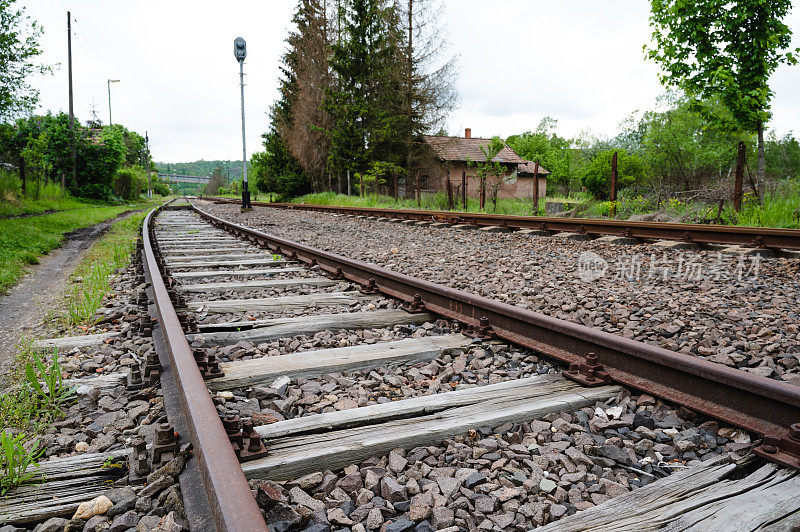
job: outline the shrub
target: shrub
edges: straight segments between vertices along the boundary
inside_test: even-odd
[[[151,184],[151,189],[153,193],[162,196],[167,196],[171,193],[170,189],[168,185],[160,181]]]
[[[608,199],[610,192],[611,164],[615,150],[606,150],[597,154],[583,170],[581,178],[583,184],[592,195],[599,199]],[[618,156],[617,166],[618,172],[617,189],[621,190],[634,184],[646,176],[646,164],[636,155],[627,153],[623,150],[617,150]]]
[[[147,184],[147,177],[143,170],[137,167],[133,167],[123,169],[118,171],[114,179],[114,184],[113,189],[115,195],[126,200],[135,200],[142,192],[146,190]]]

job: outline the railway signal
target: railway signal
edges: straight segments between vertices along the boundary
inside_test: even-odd
[[[234,42],[234,54],[240,66],[241,113],[242,121],[243,168],[242,207],[243,211],[252,209],[248,187],[248,175],[246,149],[245,134],[245,120],[244,97],[243,68],[243,63],[246,57],[246,41],[241,37],[237,37]]]

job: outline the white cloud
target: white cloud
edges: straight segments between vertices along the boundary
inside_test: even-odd
[[[173,1],[30,0],[23,2],[29,14],[44,26],[44,62],[63,64],[53,77],[36,79],[43,109],[67,111],[66,50],[66,9],[70,9],[77,23],[73,25],[75,112],[82,121],[88,119],[93,100],[104,123],[108,120],[106,79],[122,79],[112,86],[113,119],[135,130],[149,132],[155,159],[175,162],[199,159],[235,159],[241,157],[241,134],[238,66],[232,54],[232,39],[240,35],[247,40],[248,58],[245,64],[248,154],[258,150],[267,124],[266,112],[277,95],[278,68],[295,0],[243,0],[233,3],[207,1]],[[459,55],[461,106],[448,121],[449,132],[462,135],[464,127],[472,127],[474,136],[508,135],[535,128],[544,115],[558,119],[558,133],[571,137],[588,128],[599,134],[613,135],[622,119],[636,109],[652,108],[661,90],[655,65],[644,58],[642,46],[649,38],[648,3],[631,0],[547,2],[540,0],[496,0],[490,3],[473,0],[448,0],[445,13],[452,50]],[[800,68],[781,67],[771,82],[775,91],[773,127],[781,132],[800,129]],[[793,13],[787,21],[796,34],[800,33],[800,14]],[[800,34],[795,36],[793,46],[800,46]]]

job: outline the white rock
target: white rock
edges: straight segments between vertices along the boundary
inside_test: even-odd
[[[89,501],[85,501],[79,505],[72,519],[82,519],[87,520],[93,516],[105,514],[113,505],[112,501],[104,495],[101,495]]]
[[[288,376],[284,375],[279,377],[274,381],[273,381],[270,387],[277,390],[284,386],[290,385],[291,380]]]

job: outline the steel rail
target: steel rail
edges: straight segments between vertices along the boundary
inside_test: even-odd
[[[354,207],[285,203],[252,202],[253,205],[294,210],[303,210],[332,213],[364,215],[400,219],[466,224],[478,226],[499,226],[511,229],[530,229],[551,232],[575,232],[593,236],[608,235],[642,239],[658,239],[709,244],[741,245],[775,249],[800,250],[800,230],[791,229],[652,222],[582,218],[541,217],[447,211]],[[216,202],[237,204],[237,200],[225,198],[206,198]]]
[[[605,377],[624,385],[654,395],[708,416],[765,436],[765,458],[800,469],[800,454],[783,453],[797,437],[800,418],[800,387],[759,376],[684,354],[628,339],[598,330],[409,276],[284,239],[222,219],[191,204],[196,212],[216,226],[308,265],[318,266],[333,276],[358,283],[369,289],[406,302],[416,309],[424,309],[490,333],[494,336],[532,349],[576,367],[589,367],[588,374],[601,383]],[[596,366],[590,354],[594,354],[601,367]]]
[[[154,215],[160,208],[149,213],[144,220],[143,241],[143,264],[149,275],[157,313],[157,319],[163,334],[189,431],[189,438],[193,445],[193,456],[197,461],[211,508],[213,521],[218,530],[247,532],[256,531],[267,532],[268,529],[223,426],[204,380],[197,366],[190,346],[182,329],[179,319],[171,301],[156,258],[152,234]]]

